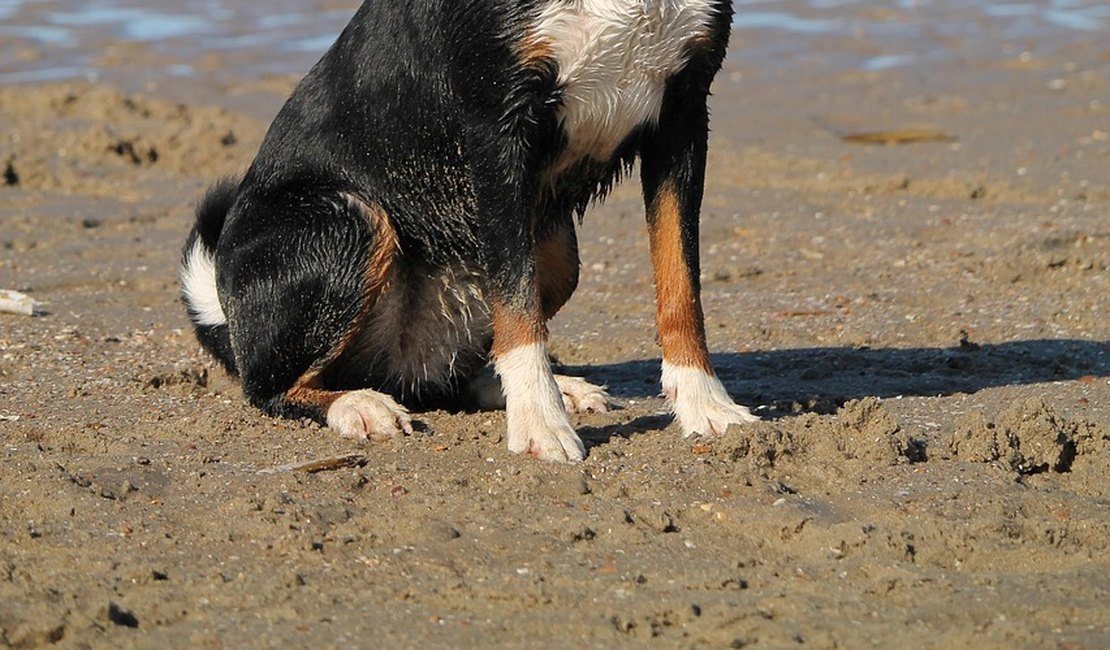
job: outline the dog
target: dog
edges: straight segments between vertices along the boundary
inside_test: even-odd
[[[183,300],[199,341],[228,371],[239,376],[248,401],[274,417],[311,418],[349,437],[376,439],[413,430],[408,410],[480,396],[505,405],[508,450],[554,461],[581,461],[586,449],[570,423],[567,410],[604,410],[609,399],[602,389],[579,379],[553,375],[546,349],[547,321],[568,301],[579,280],[576,220],[639,161],[654,276],[663,389],[686,436],[723,434],[729,426],[757,419],[729,397],[710,364],[700,300],[698,234],[708,139],[707,96],[725,55],[732,17],[730,0],[366,0],[334,44],[298,85],[267,131],[257,156],[241,180],[220,180],[200,201],[179,269]],[[494,375],[481,374],[492,360]]]

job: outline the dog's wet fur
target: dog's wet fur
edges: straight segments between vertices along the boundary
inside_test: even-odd
[[[713,435],[753,418],[726,395],[709,362],[699,295],[698,228],[708,137],[707,95],[725,54],[732,14],[729,0],[367,0],[320,62],[303,79],[271,125],[256,158],[242,179],[220,181],[202,201],[181,262],[182,292],[199,340],[242,384],[249,401],[271,415],[323,421],[347,436],[374,437],[412,430],[407,409],[452,404],[482,396],[480,371],[493,360],[507,411],[509,449],[551,460],[580,461],[586,452],[568,420],[567,409],[604,409],[606,400],[599,388],[552,375],[546,352],[547,322],[571,296],[579,279],[576,220],[639,160],[656,286],[658,332],[663,351],[663,386],[687,435]]]

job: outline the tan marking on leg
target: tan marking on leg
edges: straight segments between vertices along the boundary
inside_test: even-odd
[[[712,373],[705,339],[704,322],[700,299],[695,290],[693,272],[686,260],[681,230],[681,203],[673,188],[664,184],[649,209],[652,214],[649,230],[656,296],[656,322],[664,359],[673,365],[697,367]]]
[[[567,301],[577,286],[579,263],[572,226],[558,228],[536,243],[535,252],[536,275],[543,319],[551,319]]]
[[[322,385],[318,370],[310,370],[298,378],[294,386],[285,392],[284,399],[290,403],[315,406],[320,408],[325,414],[331,405],[342,393],[325,389]]]
[[[334,402],[347,392],[327,390],[322,383],[321,374],[326,367],[340,357],[358,334],[380,294],[387,289],[388,280],[393,270],[393,262],[397,249],[397,236],[383,209],[375,204],[368,204],[353,196],[347,194],[347,199],[363,213],[375,234],[375,248],[370,252],[365,275],[365,286],[363,302],[357,316],[327,355],[315,362],[306,372],[301,375],[290,389],[285,392],[284,397],[290,403],[316,406],[325,414]]]
[[[362,304],[356,317],[334,347],[326,356],[319,360],[306,372],[306,376],[319,373],[324,368],[339,358],[363,328],[379,296],[388,289],[394,269],[393,263],[398,249],[398,239],[386,212],[376,204],[369,204],[351,195],[346,195],[347,199],[362,212],[375,234],[374,249],[370,251],[365,272],[365,286]]]
[[[383,289],[392,269],[393,261],[398,249],[398,238],[386,212],[376,204],[368,205],[358,201],[368,220],[375,229],[378,238],[376,248],[371,254],[366,273],[367,277],[368,295],[375,294]],[[372,306],[372,300],[369,305],[363,307],[367,312]]]
[[[492,352],[495,358],[522,346],[545,342],[547,335],[546,326],[539,314],[527,314],[501,303],[494,303],[492,310],[492,314],[494,337]]]

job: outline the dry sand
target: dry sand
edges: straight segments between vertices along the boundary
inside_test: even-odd
[[[872,72],[760,74],[734,60],[719,78],[703,230],[704,297],[714,360],[729,391],[765,418],[711,442],[684,442],[659,397],[647,247],[635,181],[588,215],[582,230],[583,285],[552,326],[554,352],[567,371],[608,385],[622,408],[576,421],[590,452],[581,466],[555,466],[512,456],[504,450],[504,413],[419,413],[420,433],[388,443],[359,444],[310,423],[268,419],[246,405],[236,384],[197,348],[177,299],[175,264],[199,192],[213,177],[244,169],[291,81],[283,76],[126,92],[127,82],[11,86],[0,89],[0,288],[21,290],[43,303],[37,317],[0,316],[0,647],[511,646],[592,647],[651,642],[662,647],[895,647],[1102,648],[1110,646],[1110,164],[1107,51],[1096,48],[1030,61],[1021,57]],[[893,146],[855,145],[839,136],[912,127],[957,138]],[[337,457],[347,460],[314,472],[294,464]]]

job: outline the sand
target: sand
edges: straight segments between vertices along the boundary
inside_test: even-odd
[[[637,185],[633,180],[588,215],[580,233],[584,275],[578,292],[552,324],[552,349],[564,371],[608,386],[620,407],[607,414],[576,416],[589,458],[575,466],[545,464],[506,453],[503,412],[418,413],[418,433],[383,444],[343,440],[315,423],[269,419],[247,406],[236,383],[197,347],[177,297],[175,267],[197,197],[211,179],[243,170],[294,77],[283,75],[135,90],[124,78],[0,87],[0,288],[24,292],[39,302],[35,317],[0,314],[0,647],[135,647],[488,647],[856,647],[1099,648],[1110,646],[1110,164],[1106,45],[1028,58],[1019,54],[875,71],[782,68],[774,75],[732,58],[715,88],[713,140],[702,230],[704,299],[713,358],[729,392],[764,418],[711,441],[684,441],[659,395],[649,260]],[[849,136],[879,131],[904,145],[866,145]]]

